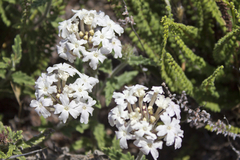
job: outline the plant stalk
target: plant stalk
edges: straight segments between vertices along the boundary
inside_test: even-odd
[[[142,160],[144,153],[140,150],[135,160]]]

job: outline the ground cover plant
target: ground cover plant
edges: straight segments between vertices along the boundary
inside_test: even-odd
[[[89,5],[92,1],[73,2],[79,6],[70,8],[70,15],[67,19],[62,16],[67,8],[68,2],[55,0],[14,0],[8,1],[2,0],[0,4],[1,23],[0,88],[1,104],[0,115],[0,158],[5,159],[49,159],[53,158],[82,159],[228,159],[240,159],[239,132],[239,89],[240,81],[239,44],[240,3],[236,0],[156,0],[125,0],[120,1],[112,0],[95,2],[95,8],[100,2],[109,7],[103,11],[99,7],[95,10],[93,5]]]

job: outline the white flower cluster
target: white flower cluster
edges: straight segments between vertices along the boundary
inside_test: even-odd
[[[81,113],[80,122],[83,123],[88,123],[89,114],[92,114],[93,110],[92,106],[97,102],[91,98],[87,93],[91,92],[95,84],[99,82],[98,79],[90,77],[86,75],[81,73],[71,66],[65,63],[61,64],[56,64],[52,67],[47,67],[47,73],[42,73],[35,83],[36,94],[36,100],[32,100],[30,104],[31,107],[34,107],[37,113],[45,118],[51,116],[50,111],[54,111],[54,114],[60,114],[59,119],[65,123],[70,115],[76,119]],[[66,83],[69,76],[73,76],[78,73],[79,78],[77,78],[75,82],[68,85]]]
[[[120,139],[120,144],[121,148],[126,149],[128,148],[127,140],[134,140],[134,144],[146,155],[150,153],[155,160],[159,155],[157,149],[162,149],[163,141],[165,141],[167,146],[174,145],[175,149],[177,149],[181,147],[183,132],[180,128],[180,106],[174,103],[170,98],[163,95],[163,90],[161,86],[157,87],[152,87],[151,91],[145,92],[148,88],[142,85],[136,85],[131,87],[127,87],[122,93],[114,92],[113,96],[117,105],[117,106],[112,109],[108,115],[108,119],[111,126],[117,125],[118,131],[116,131],[116,135],[117,139]]]
[[[120,36],[124,31],[122,27],[118,24],[111,20],[108,15],[103,12],[97,12],[94,10],[87,11],[89,10],[81,9],[83,10],[72,10],[76,14],[72,18],[59,23],[59,36],[64,38],[57,47],[59,56],[73,63],[76,57],[81,58],[85,62],[90,61],[89,64],[92,69],[96,70],[99,62],[103,62],[106,58],[105,54],[106,55],[114,51],[114,58],[122,58],[121,49],[122,49],[121,42],[117,39],[116,32]]]

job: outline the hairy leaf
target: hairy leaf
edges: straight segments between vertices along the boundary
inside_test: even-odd
[[[7,68],[7,66],[4,62],[0,62],[0,69]]]
[[[155,63],[149,59],[144,57],[141,55],[139,56],[131,55],[128,60],[129,65],[135,65],[133,66],[142,65],[150,65],[154,66],[157,64]]]
[[[80,132],[81,133],[82,133],[87,129],[89,128],[89,124],[79,123],[80,124],[76,126],[76,131]]]
[[[99,68],[99,70],[100,70],[106,73],[111,74],[112,70],[112,60],[110,59],[106,59],[101,65]]]
[[[219,67],[215,70],[213,74],[203,81],[201,85],[201,89],[205,91],[206,92],[210,92],[211,94],[212,95],[217,97],[219,96],[217,92],[215,90],[214,82],[216,78],[220,73],[223,69],[225,67],[221,66]]]
[[[100,149],[102,150],[105,146],[105,129],[103,124],[98,123],[94,128],[93,133],[94,136],[97,141],[99,149]]]
[[[13,73],[12,76],[13,82],[14,82],[21,85],[23,84],[28,85],[34,85],[35,81],[33,78],[24,73],[20,71]]]
[[[0,69],[0,78],[4,78],[3,79],[5,78],[6,70]]]
[[[50,2],[50,0],[34,0],[32,4],[33,9],[34,8],[38,8],[37,7],[45,5],[47,2]]]
[[[119,89],[125,84],[129,83],[138,73],[138,71],[132,71],[128,72],[125,72],[121,75],[117,77],[114,77],[108,80],[106,84],[105,91],[106,105],[108,106],[110,104],[112,97],[114,91]]]
[[[34,137],[27,141],[24,141],[22,140],[17,143],[17,146],[22,147],[20,148],[25,149],[30,147],[34,145],[36,145],[44,141],[53,131],[53,129],[47,129],[43,131],[42,130],[40,134]]]
[[[19,63],[21,59],[22,55],[22,51],[21,44],[22,43],[21,40],[20,35],[17,35],[14,40],[14,45],[12,46],[13,54],[11,54],[12,63],[15,68],[15,65]]]
[[[121,150],[119,150],[115,148],[111,147],[112,148],[103,148],[103,152],[111,159],[126,160],[134,160],[134,156],[132,156],[129,152],[126,154],[122,153]]]

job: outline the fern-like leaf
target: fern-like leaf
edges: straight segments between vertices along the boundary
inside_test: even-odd
[[[171,86],[171,89],[174,91],[179,91],[177,92],[185,91],[189,94],[191,95],[193,90],[193,86],[192,84],[185,75],[182,69],[175,61],[169,53],[165,53],[163,57],[163,62],[161,67],[162,71],[162,77],[165,79],[168,86]]]
[[[218,41],[215,45],[213,52],[213,56],[215,61],[219,62],[225,60],[222,56],[226,57],[223,55],[228,54],[223,52],[222,51],[224,47],[224,46],[228,45],[230,40],[235,36],[237,36],[235,37],[239,36],[240,30],[240,28],[236,28],[238,29],[234,29],[233,31],[227,33],[225,36],[218,40]]]

